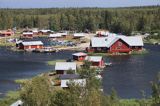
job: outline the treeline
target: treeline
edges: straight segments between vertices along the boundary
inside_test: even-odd
[[[64,30],[85,31],[94,31],[98,29],[107,29],[111,31],[116,33],[120,33],[129,35],[133,31],[140,31],[149,32],[153,31],[158,30],[160,29],[160,6],[156,6],[154,7],[149,7],[121,8],[110,9],[100,8],[62,8],[40,9],[1,9],[0,12],[0,29],[6,29],[15,27],[20,28],[27,28],[25,27],[34,28],[47,28],[51,29],[55,31]]]

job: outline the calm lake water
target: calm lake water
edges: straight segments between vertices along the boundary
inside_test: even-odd
[[[3,97],[6,92],[10,90],[15,90],[19,88],[19,85],[15,83],[14,82],[15,79],[28,78],[30,78],[44,72],[47,72],[54,69],[54,66],[48,66],[46,63],[47,61],[61,59],[65,59],[70,58],[71,54],[71,52],[69,51],[55,53],[51,54],[35,53],[17,52],[13,52],[8,50],[4,48],[0,48],[0,97]]]
[[[157,73],[160,72],[160,46],[156,45],[145,45],[145,47],[149,52],[149,54],[142,55],[138,55],[116,56],[105,58],[108,59],[113,63],[113,65],[112,67],[108,67],[104,73],[103,74],[104,79],[103,80],[103,86],[105,94],[110,93],[112,87],[113,88],[117,91],[117,92],[120,97],[125,98],[142,98],[142,89],[146,94],[146,96],[150,96],[151,94],[151,81],[152,81],[157,77]]]
[[[143,55],[121,56],[105,57],[106,61],[109,61],[113,63],[113,67],[107,67],[105,71],[103,73],[103,85],[104,91],[107,95],[110,92],[112,87],[117,91],[119,96],[123,98],[141,98],[141,90],[145,91],[147,96],[151,95],[151,90],[150,81],[154,80],[157,74],[160,70],[160,46],[152,45],[145,45],[145,49],[146,47],[149,51],[149,54]],[[6,92],[10,90],[15,90],[19,88],[19,85],[14,83],[14,79],[29,78],[35,76],[38,74],[54,69],[54,66],[49,66],[45,63],[50,60],[62,59],[66,59],[71,57],[71,54],[74,52],[68,51],[64,51],[56,53],[51,54],[29,53],[22,53],[24,52],[19,53],[10,51],[4,48],[0,48],[0,97],[3,97]]]

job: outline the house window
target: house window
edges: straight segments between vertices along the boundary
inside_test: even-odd
[[[116,49],[118,50],[122,48],[118,47]]]
[[[118,42],[118,46],[122,46],[122,42]]]

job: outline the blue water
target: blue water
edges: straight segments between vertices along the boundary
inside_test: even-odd
[[[38,53],[17,52],[15,52],[8,50],[5,48],[0,48],[0,97],[3,97],[7,91],[8,92],[10,90],[17,90],[19,87],[19,85],[14,82],[15,79],[28,78],[30,78],[37,75],[41,73],[50,71],[54,69],[54,66],[51,66],[47,65],[47,61],[59,59],[65,59],[70,58],[71,54],[70,56],[71,52],[69,51],[64,51],[66,52],[60,51],[62,52],[48,54]]]
[[[113,66],[109,67],[107,67],[103,73],[103,87],[105,94],[109,94],[111,90],[112,87],[116,90],[119,96],[123,98],[142,98],[141,93],[142,89],[146,94],[148,96],[152,95],[151,94],[151,86],[150,82],[154,80],[158,72],[160,72],[160,46],[154,45],[145,45],[145,47],[149,52],[149,54],[141,55],[135,55],[117,56],[105,57],[106,61],[109,61],[113,63]],[[17,79],[26,78],[30,78],[44,72],[47,72],[54,69],[54,66],[49,66],[45,63],[50,60],[62,59],[66,59],[71,57],[71,54],[74,52],[68,51],[64,51],[56,53],[49,54],[37,53],[15,52],[10,51],[5,48],[0,48],[0,97],[3,97],[6,92],[10,90],[15,90],[19,88],[19,85],[14,83],[14,80]]]
[[[160,72],[160,46],[154,45],[145,45],[145,47],[149,52],[149,54],[141,55],[136,55],[118,56],[106,57],[105,59],[110,61],[114,64],[112,65],[114,66],[106,68],[105,72],[103,74],[103,87],[106,94],[108,94],[110,93],[112,88],[114,88],[117,92],[120,97],[125,98],[142,98],[142,92],[143,90],[148,98],[151,94],[151,81],[153,81],[156,77],[158,72]]]

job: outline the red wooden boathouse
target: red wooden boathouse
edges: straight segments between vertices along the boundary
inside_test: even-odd
[[[138,36],[129,37],[125,36],[114,36],[110,37],[95,37],[91,39],[90,46],[87,50],[89,52],[102,52],[117,53],[130,53],[128,52],[133,51],[142,50],[143,46],[143,42],[142,37]]]
[[[102,57],[103,56],[88,56],[84,59],[86,60],[90,62],[91,62],[91,66],[102,67],[106,66],[105,65],[105,63]]]
[[[73,58],[73,60],[80,61],[86,60],[85,59],[87,55],[86,53],[80,52],[78,53],[76,53],[72,54]]]
[[[33,32],[23,32],[23,37],[28,38],[33,38]]]
[[[23,42],[22,42],[18,44],[18,48],[21,49],[25,50],[30,49],[34,50],[35,49],[42,49],[43,47],[43,43],[40,41],[25,41]]]

